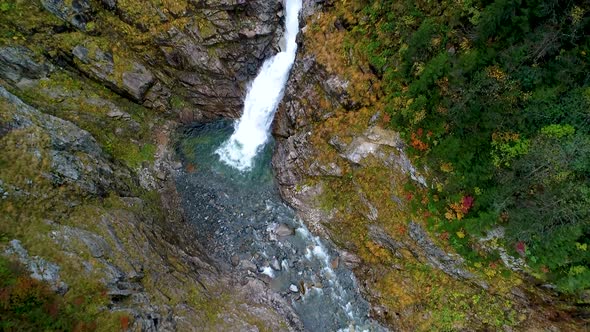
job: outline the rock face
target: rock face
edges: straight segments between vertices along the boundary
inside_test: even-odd
[[[90,1],[86,0],[74,0],[70,1],[58,0],[40,0],[44,8],[61,19],[71,24],[75,27],[83,31],[87,31],[87,24],[91,21],[92,15],[92,7]]]
[[[20,241],[15,239],[9,242],[9,246],[5,249],[4,254],[15,258],[23,264],[31,273],[31,277],[38,280],[44,281],[50,284],[53,290],[59,293],[63,294],[67,292],[68,288],[67,284],[61,281],[59,274],[60,267],[56,264],[45,260],[37,256],[33,257],[30,257],[26,249],[23,248]]]
[[[127,68],[118,74],[115,70],[115,63],[113,54],[104,52],[101,49],[97,48],[92,52],[83,45],[78,45],[71,51],[79,68],[85,73],[119,93],[131,96],[137,102],[142,102],[147,91],[154,83],[155,78],[151,72],[144,67],[141,63],[124,59],[118,59],[117,65]]]
[[[17,84],[21,83],[21,81],[29,79],[38,79],[44,77],[49,73],[51,66],[45,62],[35,60],[35,54],[26,47],[18,46],[6,46],[4,47],[0,47],[0,77],[10,82]]]
[[[110,190],[126,193],[130,189],[124,184],[131,182],[131,176],[129,172],[114,165],[105,157],[100,146],[88,132],[79,128],[70,122],[42,113],[23,102],[18,98],[0,86],[0,99],[5,107],[4,112],[4,125],[11,131],[16,130],[27,131],[35,133],[30,143],[35,142],[41,150],[31,151],[37,154],[46,153],[51,160],[48,176],[56,186],[62,185],[67,183],[78,187],[82,190],[91,194],[103,196]]]
[[[312,154],[313,149],[308,141],[308,133],[307,129],[311,129],[313,122],[324,120],[330,116],[330,110],[338,108],[340,100],[346,102],[347,98],[345,90],[340,90],[327,83],[337,81],[336,77],[330,77],[317,63],[314,58],[308,57],[299,57],[295,63],[286,90],[285,95],[273,122],[273,135],[278,138],[274,156],[273,163],[279,183],[283,188],[294,186],[302,180],[302,176],[308,172],[304,161]],[[320,107],[319,102],[327,96],[331,106],[327,108]]]
[[[56,39],[65,41],[59,45],[61,58],[72,62],[82,72],[119,93],[128,96],[148,107],[163,110],[173,110],[181,115],[186,121],[239,116],[248,82],[255,76],[262,61],[274,53],[281,34],[280,16],[282,9],[280,1],[176,1],[164,4],[153,2],[105,0],[100,3],[84,0],[65,1],[61,0],[42,0],[43,7],[56,17],[86,34],[82,35],[66,31],[58,35]]]
[[[218,266],[195,240],[195,229],[186,223],[174,181],[182,165],[175,161],[170,137],[178,122],[240,116],[245,89],[264,59],[273,54],[281,34],[281,3],[277,1],[132,1],[41,0],[12,3],[2,14],[1,34],[18,36],[0,47],[0,232],[10,242],[0,241],[0,253],[20,262],[28,268],[32,276],[46,282],[62,294],[97,291],[90,296],[100,309],[92,314],[105,321],[124,315],[130,317],[130,331],[257,331],[261,329],[276,331],[302,330],[301,323],[287,302],[259,279],[245,280],[221,273]]]

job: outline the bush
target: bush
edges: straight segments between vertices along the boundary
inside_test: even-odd
[[[90,319],[79,319],[85,300],[77,299],[72,303],[66,302],[64,298],[54,293],[46,283],[31,278],[23,266],[0,255],[0,330],[5,331],[92,331],[96,329],[96,324]]]

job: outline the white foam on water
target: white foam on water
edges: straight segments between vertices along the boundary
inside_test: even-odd
[[[286,260],[282,260],[281,264],[282,270],[287,271],[289,270],[289,265],[287,260],[285,259]]]
[[[266,268],[265,266],[261,272],[261,273],[266,275],[270,277],[270,278],[274,278],[274,272],[271,267],[267,266]]]
[[[296,38],[299,31],[299,13],[302,7],[302,0],[285,0],[285,45],[284,50],[265,61],[258,75],[252,83],[245,99],[243,115],[236,123],[234,133],[216,152],[220,157],[221,161],[241,171],[246,171],[252,168],[252,161],[262,147],[267,141],[274,114],[283,96],[284,89],[288,79],[290,71],[295,59],[297,48]]]

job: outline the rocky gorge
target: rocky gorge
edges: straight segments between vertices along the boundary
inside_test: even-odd
[[[428,230],[426,223],[410,213],[406,183],[427,187],[428,169],[414,167],[400,135],[387,126],[376,95],[378,80],[369,67],[354,62],[337,46],[346,30],[346,22],[332,13],[333,1],[303,0],[298,54],[273,124],[274,145],[268,145],[262,161],[273,166],[247,179],[246,189],[235,187],[242,177],[219,178],[208,170],[207,152],[197,149],[211,139],[202,130],[225,135],[229,126],[216,121],[239,118],[248,86],[265,59],[279,51],[283,34],[284,6],[281,1],[201,0],[136,1],[132,0],[4,0],[0,4],[0,250],[9,260],[21,262],[33,278],[44,282],[67,301],[78,303],[82,330],[185,331],[287,331],[322,330],[315,317],[297,306],[306,290],[328,288],[328,277],[315,277],[317,266],[291,255],[291,249],[300,256],[310,244],[284,241],[308,230],[329,248],[329,268],[352,281],[343,287],[351,293],[374,330],[585,330],[584,313],[563,301],[550,287],[544,287],[523,271],[525,263],[506,254],[501,260],[513,273],[508,278],[491,270],[476,271]],[[268,275],[302,270],[301,274],[279,282]],[[496,250],[493,233],[481,240],[481,247]]]

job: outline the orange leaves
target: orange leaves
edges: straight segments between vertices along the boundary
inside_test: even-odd
[[[125,331],[129,329],[130,317],[125,315],[120,317],[120,322],[121,328],[124,332]]]
[[[422,140],[423,132],[423,128],[419,128],[416,132],[411,134],[410,145],[417,150],[422,151],[424,151],[428,149],[428,144],[423,141]]]
[[[445,218],[449,220],[456,220],[454,219],[460,220],[463,218],[464,214],[462,206],[458,203],[451,203],[445,214]]]
[[[405,235],[407,232],[407,227],[404,225],[397,225],[395,228],[395,232],[399,235]]]
[[[194,173],[196,170],[196,166],[194,164],[190,163],[186,165],[186,171],[189,173]]]
[[[486,68],[486,72],[488,76],[495,79],[499,81],[503,81],[506,80],[507,76],[500,68],[496,66],[494,66]]]
[[[450,221],[455,220],[462,220],[463,218],[469,211],[472,207],[474,203],[474,198],[471,196],[463,196],[460,202],[451,203],[445,214],[445,218]]]
[[[449,173],[453,171],[454,169],[452,163],[448,162],[444,162],[446,163],[442,163],[440,167],[441,171],[446,172],[444,173]]]

